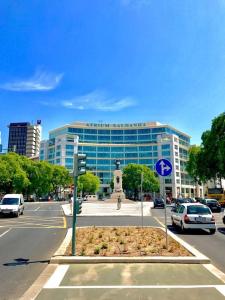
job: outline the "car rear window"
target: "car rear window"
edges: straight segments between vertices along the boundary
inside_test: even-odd
[[[211,210],[210,212],[209,208],[202,206],[188,206],[187,209],[187,214],[195,214],[204,215],[211,214]]]
[[[217,200],[207,200],[207,204],[212,203],[217,203]]]

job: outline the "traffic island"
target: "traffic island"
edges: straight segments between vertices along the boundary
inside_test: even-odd
[[[77,228],[76,233],[76,256],[71,256],[71,240],[72,230],[69,229],[65,240],[60,248],[51,259],[51,263],[63,264],[78,263],[121,263],[125,262],[150,263],[158,262],[163,263],[192,263],[205,264],[210,263],[209,258],[205,256],[185,242],[169,231],[168,232],[168,249],[166,246],[166,238],[164,228],[158,227],[112,227],[94,227]]]

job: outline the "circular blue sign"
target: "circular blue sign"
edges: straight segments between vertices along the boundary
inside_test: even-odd
[[[156,172],[161,176],[169,176],[171,174],[172,170],[172,165],[169,160],[163,159],[159,159],[161,160],[158,160],[155,166]]]

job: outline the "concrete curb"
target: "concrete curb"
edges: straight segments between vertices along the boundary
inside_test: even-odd
[[[64,255],[66,251],[68,246],[69,246],[70,242],[72,239],[72,228],[69,228],[67,232],[66,236],[63,241],[59,248],[58,249],[54,254],[53,257],[59,256],[63,256]]]
[[[61,206],[63,210],[65,216],[72,216],[71,207],[70,209],[70,204],[65,204]]]
[[[210,259],[201,253],[193,247],[179,238],[168,230],[168,235],[179,243],[185,248],[194,256],[188,257],[160,256],[126,257],[98,257],[68,256],[63,256],[71,240],[72,236],[72,229],[69,229],[67,233],[66,237],[60,247],[56,252],[50,260],[50,264],[59,264],[88,263],[147,263],[167,263],[190,264],[210,264]],[[165,232],[165,229],[161,227],[154,227],[162,230]],[[120,227],[128,227],[126,226],[117,226]],[[100,227],[105,227],[104,225]]]
[[[194,256],[199,259],[203,261],[205,261],[205,263],[210,263],[210,259],[195,248],[177,236],[169,230],[168,231],[168,235],[179,243],[185,248]],[[157,227],[160,228],[165,232],[166,231],[165,228]]]

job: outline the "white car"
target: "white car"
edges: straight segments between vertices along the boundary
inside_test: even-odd
[[[172,209],[171,221],[173,226],[179,226],[183,232],[186,229],[205,229],[209,230],[210,234],[214,234],[216,231],[215,217],[213,215],[210,209],[210,208],[205,205],[198,203],[183,203],[176,208]]]
[[[23,195],[21,194],[6,194],[3,198],[0,204],[0,214],[5,215],[9,215],[11,214],[17,217],[21,214],[22,215],[24,211],[24,202]]]

